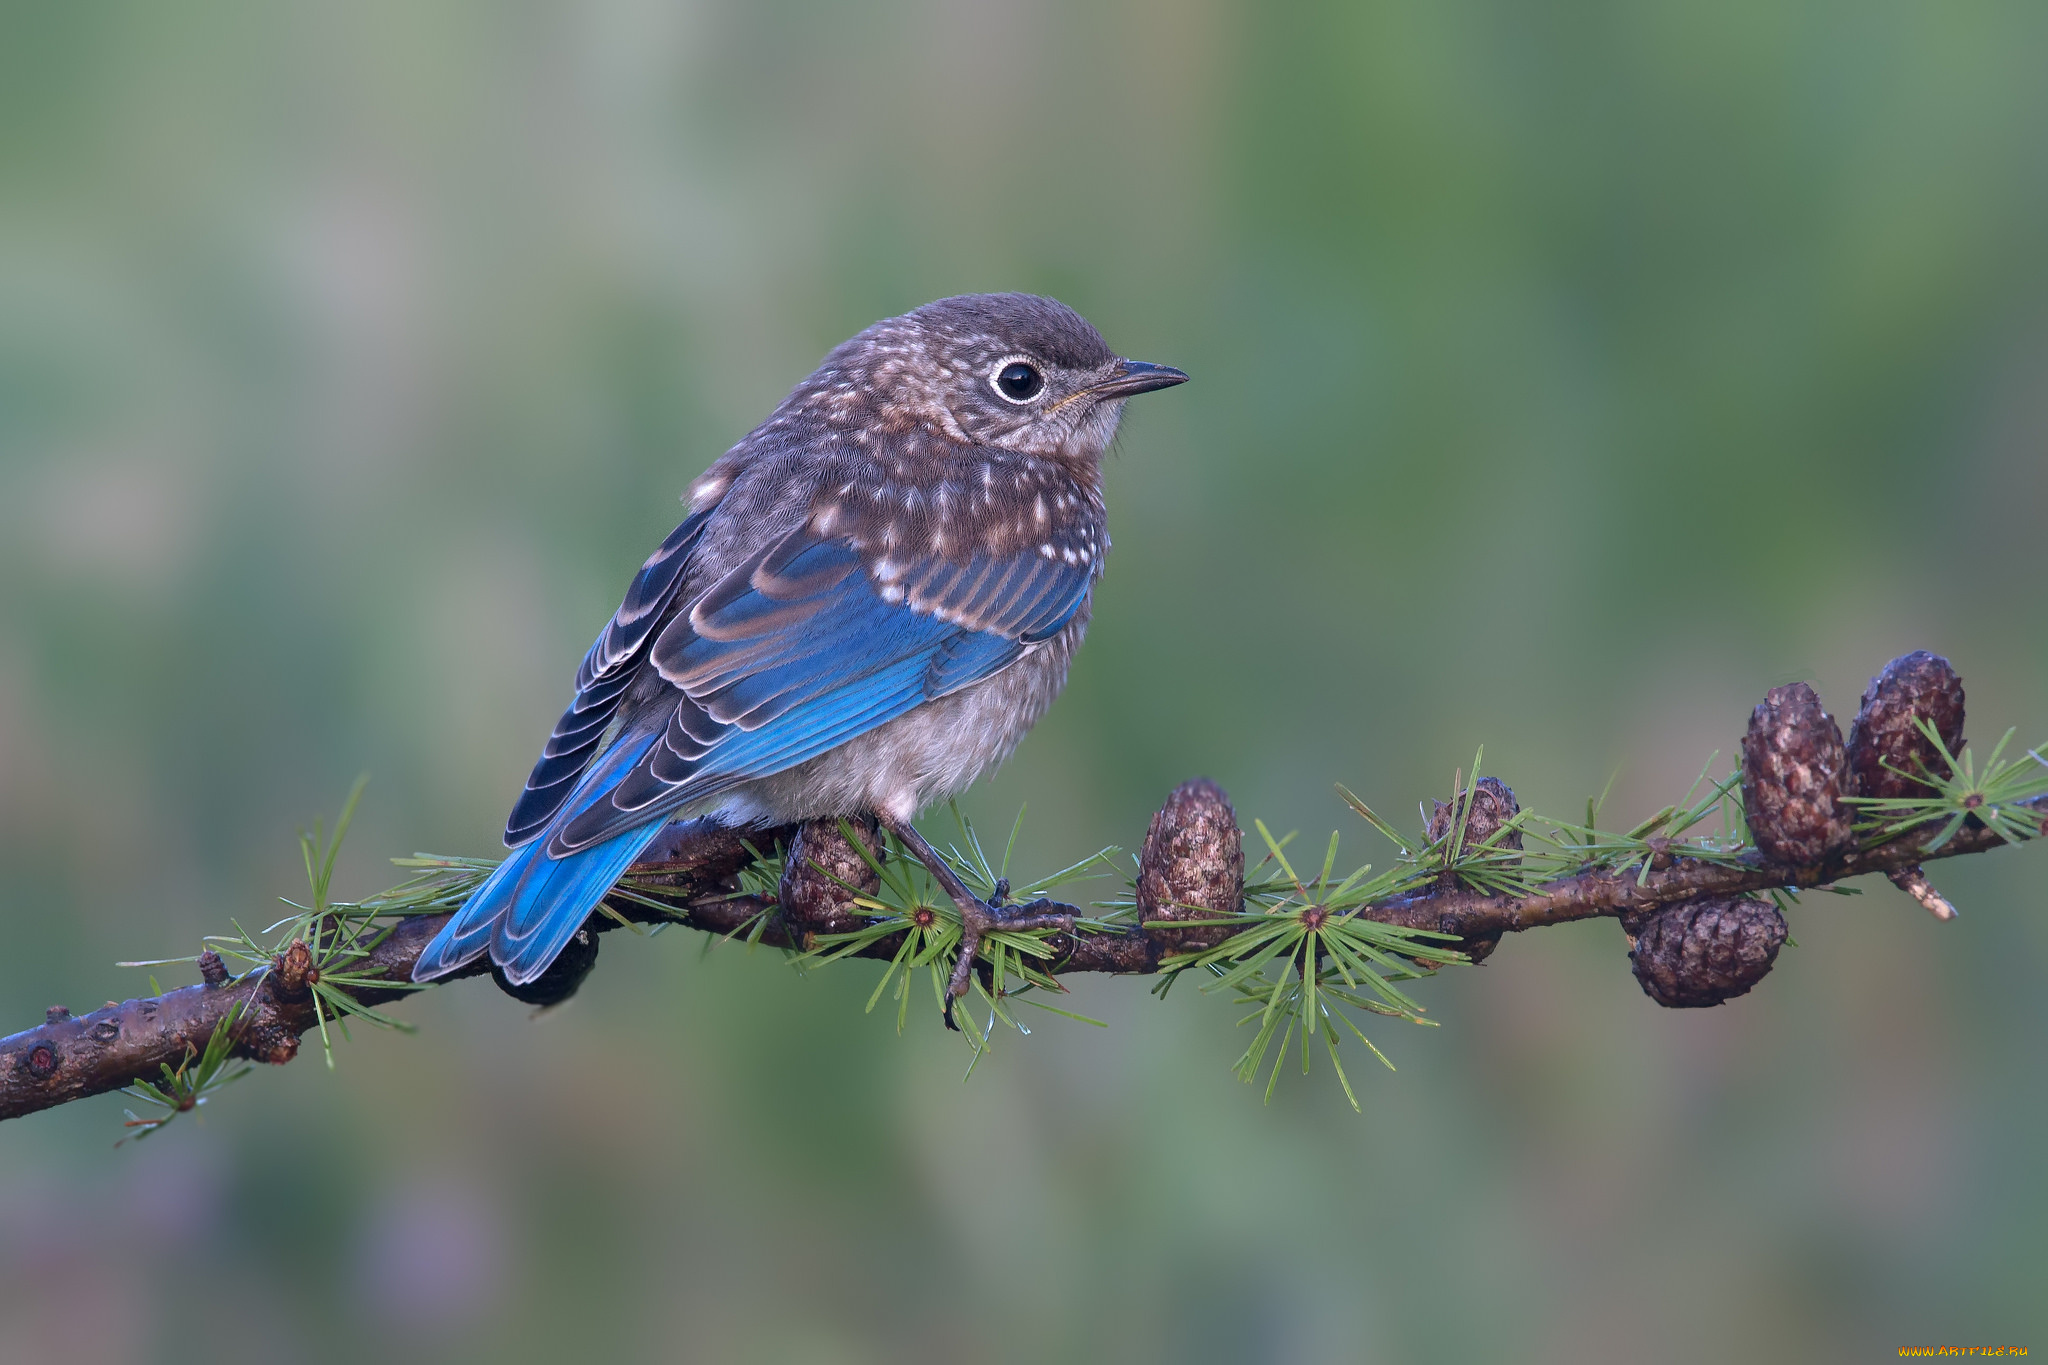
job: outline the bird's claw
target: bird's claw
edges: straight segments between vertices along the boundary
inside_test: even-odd
[[[959,1030],[954,1018],[954,1004],[969,988],[982,940],[987,933],[1001,931],[1074,930],[1075,918],[1071,908],[1043,898],[1021,905],[1005,906],[1011,888],[1007,879],[997,879],[988,900],[979,899],[906,818],[877,811],[877,819],[924,866],[953,899],[961,914],[962,932],[958,958],[945,995],[942,1015],[947,1028]]]
[[[943,1019],[948,1029],[959,1030],[954,1018],[954,1005],[968,990],[983,938],[990,932],[1052,930],[1072,932],[1075,917],[1070,913],[1050,909],[1057,903],[1045,898],[1018,905],[1005,905],[1009,887],[1006,879],[996,883],[994,895],[988,900],[962,900],[959,904],[962,916],[962,937],[956,964],[950,979],[943,1010]]]

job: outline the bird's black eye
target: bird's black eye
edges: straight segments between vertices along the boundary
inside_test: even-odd
[[[1032,364],[1018,359],[1003,365],[993,376],[993,382],[999,393],[1008,400],[1019,403],[1026,402],[1035,397],[1044,389],[1044,380],[1039,370]]]

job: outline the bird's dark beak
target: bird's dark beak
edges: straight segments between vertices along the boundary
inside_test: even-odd
[[[1091,396],[1097,398],[1121,398],[1165,388],[1187,382],[1189,375],[1173,367],[1132,360],[1120,360],[1109,378],[1089,391]]]

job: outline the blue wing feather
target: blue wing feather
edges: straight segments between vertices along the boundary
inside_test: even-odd
[[[579,695],[556,728],[507,829],[527,841],[483,884],[422,955],[415,979],[443,974],[487,949],[515,985],[538,977],[670,815],[747,781],[788,770],[935,699],[987,678],[1066,626],[1088,597],[1093,567],[1032,552],[910,565],[886,587],[876,577],[872,551],[799,531],[757,553],[687,604],[676,600],[703,517],[685,522],[646,566],[579,671]],[[645,669],[655,670],[673,688],[659,713],[619,716],[624,690]]]
[[[550,834],[549,853],[560,856],[615,836],[628,826],[682,809],[748,780],[791,768],[928,701],[973,684],[1012,662],[1026,646],[1059,631],[1083,603],[1094,578],[1090,567],[1033,553],[971,560],[948,575],[940,564],[904,575],[920,589],[892,602],[869,573],[855,572],[859,552],[844,542],[818,542],[801,531],[738,568],[666,628],[650,649],[651,664],[729,733],[706,737],[691,755],[658,748],[617,787],[610,802],[595,802]]]
[[[576,697],[555,727],[507,821],[504,839],[508,847],[518,847],[543,833],[573,789],[572,783],[597,755],[602,738],[614,720],[623,694],[638,670],[648,640],[665,619],[711,512],[710,508],[686,518],[642,565],[615,616],[598,636],[578,668]]]

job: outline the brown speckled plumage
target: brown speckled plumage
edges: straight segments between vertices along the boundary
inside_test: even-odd
[[[636,850],[671,817],[706,814],[730,826],[764,827],[870,813],[896,823],[960,791],[1008,755],[1061,690],[1091,614],[1092,592],[1109,545],[1098,464],[1129,396],[1183,381],[1181,372],[1117,357],[1083,318],[1058,302],[1018,294],[951,298],[876,324],[833,350],[769,417],[690,485],[690,516],[647,561],[578,673],[576,699],[558,724],[507,823],[506,842],[518,850],[421,957],[420,980],[447,972],[487,948],[515,986],[534,978]]]

